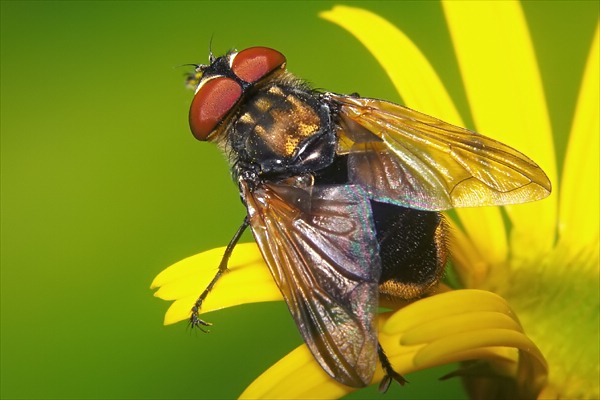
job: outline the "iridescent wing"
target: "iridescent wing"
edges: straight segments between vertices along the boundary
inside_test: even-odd
[[[551,191],[551,183],[540,167],[523,154],[504,144],[466,129],[455,126],[405,107],[381,100],[362,98],[326,93],[324,95],[338,111],[338,120],[340,144],[339,153],[348,153],[348,174],[350,182],[364,186],[371,197],[391,203],[418,209],[438,211],[456,207],[487,206],[528,202],[546,197]]]
[[[361,387],[370,384],[377,363],[377,338],[374,320],[378,304],[378,282],[380,275],[380,261],[369,201],[364,190],[355,186],[329,186],[300,188],[295,186],[265,183],[250,191],[242,180],[242,192],[248,211],[251,228],[265,260],[309,349],[325,371],[341,383],[355,387]]]

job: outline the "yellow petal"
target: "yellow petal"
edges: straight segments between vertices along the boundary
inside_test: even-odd
[[[457,273],[462,288],[482,288],[488,277],[491,265],[479,251],[479,248],[474,244],[472,239],[461,230],[452,219],[448,219],[449,229],[449,250],[451,257],[453,270]]]
[[[271,367],[258,378],[240,395],[240,399],[316,399],[339,398],[355,390],[339,383],[327,375],[317,363],[306,345],[301,345]]]
[[[436,117],[453,124],[462,126],[463,122],[451,99],[436,72],[420,50],[407,36],[391,23],[378,15],[363,9],[337,5],[330,11],[321,12],[319,16],[342,27],[352,34],[362,43],[384,68],[398,92],[404,100],[407,106]]]
[[[386,323],[381,331],[390,334],[397,332],[405,332],[421,325],[431,323],[431,321],[462,314],[466,312],[484,312],[489,311],[512,315],[512,311],[503,298],[491,292],[481,290],[465,289],[448,292],[422,299],[413,303],[394,314]],[[441,336],[444,332],[438,332]],[[436,306],[444,304],[439,307]]]
[[[388,335],[398,335],[400,345],[396,348],[412,348],[419,346],[411,359],[412,369],[423,369],[446,363],[475,359],[490,361],[495,370],[516,379],[523,398],[534,398],[542,390],[547,378],[547,364],[542,354],[536,346],[524,333],[516,316],[503,298],[493,293],[479,290],[458,290],[430,297],[416,302],[397,312],[387,321],[382,330]]]
[[[337,24],[351,33],[367,48],[383,67],[407,106],[456,125],[463,126],[463,121],[449,95],[436,72],[421,51],[406,35],[385,19],[369,11],[353,7],[335,6],[332,10],[320,13],[321,17]],[[456,210],[469,237],[482,238],[475,243],[479,254],[485,254],[487,260],[499,263],[506,259],[507,252],[505,227],[499,209],[490,207],[478,210],[472,218],[473,210]]]
[[[439,336],[440,327],[446,327],[445,334],[450,336],[473,331],[477,331],[493,325],[496,329],[507,329],[517,331],[522,330],[519,324],[513,319],[503,313],[492,311],[480,311],[467,314],[463,313],[459,315],[450,315],[426,322],[419,327],[406,332],[402,338],[402,344],[408,345],[426,343],[432,341]]]
[[[357,390],[339,383],[332,378],[321,368],[305,345],[301,345],[288,354],[262,374],[241,394],[240,399],[336,399]],[[397,338],[393,336],[380,335],[379,340],[384,348],[391,348],[397,344]],[[378,365],[372,382],[379,382],[383,377],[382,368]],[[380,327],[391,313],[387,313],[379,316]]]
[[[595,32],[582,83],[566,155],[560,196],[559,227],[560,239],[573,248],[574,253],[581,247],[598,239],[598,227],[600,204],[599,154],[600,142],[600,130],[599,113],[600,107],[599,56],[599,32],[598,27]]]
[[[488,1],[474,2],[444,1],[443,6],[477,130],[512,146],[529,156],[545,170],[556,190],[556,168],[552,133],[540,75],[524,15],[518,2],[506,1]],[[527,259],[529,255],[542,253],[550,249],[553,244],[556,224],[557,195],[536,203],[506,207],[513,222],[512,249],[514,257]],[[489,240],[485,235],[477,238],[483,241]]]
[[[219,280],[202,305],[201,313],[212,311],[241,304],[257,302],[282,300],[282,297],[264,261],[256,243],[243,243],[236,246],[229,261],[229,270]],[[170,324],[188,319],[194,303],[215,275],[225,249],[224,247],[210,250],[187,258],[174,264],[163,271],[156,277],[151,286],[152,289],[158,288],[154,295],[165,300],[175,300],[165,315],[165,324]]]
[[[395,369],[403,374],[450,362],[478,359],[488,360],[502,372],[518,379],[528,397],[538,392],[546,376],[546,364],[537,347],[523,334],[520,324],[504,300],[493,293],[475,290],[459,290],[422,299],[392,314],[381,315],[379,319],[381,330],[379,339]],[[290,353],[255,380],[240,398],[338,398],[354,390],[337,383],[322,370],[304,345]],[[373,381],[377,382],[382,379],[383,373],[378,366]]]
[[[472,246],[477,250],[477,254],[483,255],[483,257],[477,261],[477,264],[485,264],[495,266],[500,265],[508,258],[508,248],[506,228],[502,216],[498,207],[481,207],[477,208],[464,208],[455,210],[466,233],[472,242]]]

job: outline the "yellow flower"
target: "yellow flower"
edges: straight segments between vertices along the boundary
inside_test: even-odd
[[[441,364],[469,360],[482,360],[461,371],[473,398],[599,398],[599,314],[598,227],[600,203],[599,186],[599,104],[598,29],[595,34],[582,84],[561,176],[558,180],[553,138],[541,81],[525,19],[518,2],[458,2],[442,3],[467,93],[476,130],[515,147],[535,160],[553,181],[553,195],[544,201],[521,205],[456,210],[451,251],[455,271],[464,289],[437,294],[380,316],[380,340],[396,370],[403,374]],[[440,79],[418,48],[400,31],[384,19],[365,10],[339,6],[320,15],[348,30],[363,43],[383,67],[408,106],[460,126],[464,125]],[[241,398],[338,398],[354,390],[334,381],[317,364],[304,344],[274,365],[247,388]],[[230,272],[224,275],[203,304],[202,313],[239,304],[282,299],[255,243],[238,244],[230,260]],[[210,280],[222,256],[224,247],[188,258],[161,272],[151,286],[158,289],[155,295],[166,300],[174,300],[165,317],[165,325],[188,319],[195,300]],[[381,380],[383,373],[379,368],[373,381]]]

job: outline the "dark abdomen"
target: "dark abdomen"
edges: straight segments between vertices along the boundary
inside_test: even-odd
[[[434,285],[442,276],[447,257],[446,242],[446,226],[442,215],[437,212],[417,210],[380,202],[371,201],[382,263],[382,273],[380,281],[380,292],[385,295],[407,299],[415,298],[421,295]]]

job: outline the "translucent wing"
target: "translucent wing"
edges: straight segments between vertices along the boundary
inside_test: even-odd
[[[368,385],[371,381],[377,362],[377,338],[374,322],[378,304],[378,282],[380,275],[380,262],[369,202],[363,189],[351,186],[329,186],[304,188],[277,184],[262,184],[252,191],[242,182],[242,192],[247,206],[251,228],[269,268],[307,345],[324,370],[337,380],[349,386],[360,387]]]
[[[502,143],[463,128],[457,127],[408,108],[381,100],[352,97],[326,93],[325,97],[338,109],[340,146],[339,153],[349,153],[348,162],[349,181],[365,187],[372,197],[397,204],[414,208],[437,211],[457,207],[500,205],[527,202],[547,197],[551,190],[551,183],[541,168],[523,154]]]

